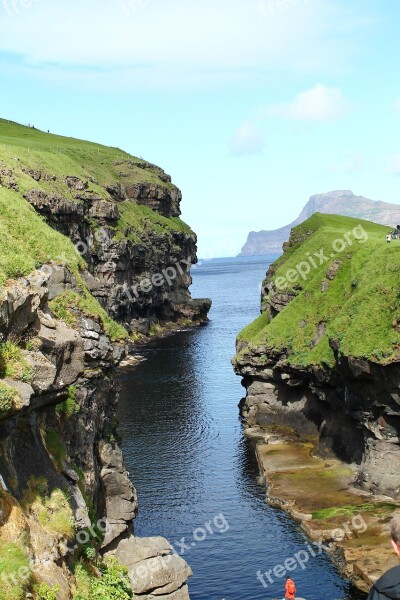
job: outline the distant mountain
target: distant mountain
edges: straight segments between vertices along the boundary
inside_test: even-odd
[[[250,232],[246,243],[243,247],[239,256],[251,256],[277,254],[282,252],[282,244],[289,239],[291,228],[305,221],[316,212],[331,214],[338,214],[372,221],[376,223],[395,227],[400,221],[400,205],[371,200],[364,197],[355,195],[350,191],[335,191],[312,196],[297,219],[288,225],[276,230],[254,232]]]

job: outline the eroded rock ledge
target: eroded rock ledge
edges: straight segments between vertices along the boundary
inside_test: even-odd
[[[130,350],[130,344],[125,342],[111,343],[100,320],[75,309],[76,321],[72,327],[54,316],[48,303],[64,291],[74,289],[74,275],[65,267],[53,266],[41,269],[3,290],[0,300],[0,328],[5,337],[27,341],[23,357],[30,370],[29,382],[11,378],[1,380],[14,394],[13,404],[0,414],[0,436],[2,441],[0,452],[0,544],[16,544],[25,549],[31,562],[35,567],[35,579],[51,587],[58,585],[58,600],[69,599],[74,588],[74,579],[70,570],[70,560],[83,552],[74,536],[60,520],[74,519],[76,533],[93,527],[98,519],[105,531],[101,552],[114,555],[129,567],[135,562],[170,555],[171,549],[166,541],[138,540],[132,536],[132,525],[137,509],[137,496],[124,466],[122,454],[116,442],[115,419],[119,388],[114,378],[114,369]],[[172,556],[168,561],[161,561],[158,571],[151,570],[151,576],[133,589],[144,598],[158,597],[184,600],[189,599],[186,582],[192,571],[182,559]],[[36,497],[52,499],[53,506],[37,503]],[[55,500],[61,493],[69,500],[58,505]],[[68,413],[65,403],[69,399],[73,410]],[[57,525],[52,520],[58,518]]]
[[[356,280],[350,261],[360,260],[358,267],[368,274],[368,250],[358,257],[358,246],[309,270],[309,277],[300,278],[292,285],[278,286],[281,275],[296,276],[295,266],[308,257],[313,246],[313,236],[320,236],[317,248],[346,231],[346,227],[362,227],[354,220],[330,224],[328,215],[318,215],[293,231],[283,256],[268,270],[262,301],[262,316],[239,335],[234,367],[247,391],[240,408],[248,436],[255,440],[260,469],[267,486],[267,502],[290,512],[312,539],[321,539],[333,544],[333,552],[347,576],[361,589],[367,589],[395,560],[388,543],[389,520],[400,507],[400,364],[398,356],[396,305],[391,302],[388,311],[392,315],[383,319],[390,341],[380,360],[378,349],[369,359],[344,353],[342,342],[350,326],[347,311],[362,322],[355,303],[342,309],[341,300],[348,303],[354,293],[368,286],[359,273]],[[339,541],[333,533],[358,515],[366,525],[366,530],[346,531]],[[372,293],[385,297],[393,283],[390,278],[382,281],[359,301],[367,304]],[[319,312],[309,307],[319,302],[325,307],[325,315],[319,320]],[[341,317],[347,326],[342,330],[331,324]],[[364,240],[379,252],[384,252],[378,242]],[[373,237],[375,225],[363,222],[364,227]],[[370,327],[381,316],[371,315]],[[319,349],[320,355],[312,354],[314,348]],[[271,339],[279,339],[279,344],[272,344]],[[386,260],[399,260],[389,255]],[[363,349],[359,343],[360,356]]]

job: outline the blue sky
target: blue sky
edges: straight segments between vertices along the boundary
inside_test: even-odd
[[[167,0],[0,0],[1,116],[47,130],[117,146],[162,166],[184,192],[183,217],[199,235],[199,255],[203,257],[237,255],[250,230],[271,229],[283,226],[296,217],[311,194],[346,188],[373,199],[400,203],[400,37],[398,33],[400,2],[391,0]]]

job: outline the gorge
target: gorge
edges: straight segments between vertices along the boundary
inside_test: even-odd
[[[305,598],[311,598],[317,581],[324,599],[358,600],[363,597],[328,559],[331,552],[350,581],[369,583],[390,557],[385,547],[388,518],[398,504],[396,358],[398,339],[396,286],[397,244],[385,244],[386,227],[318,214],[293,231],[284,256],[271,266],[264,286],[262,315],[239,335],[235,367],[249,392],[242,409],[246,438],[237,408],[242,389],[230,365],[236,335],[258,312],[258,286],[268,262],[264,259],[231,259],[196,264],[196,236],[180,218],[181,194],[161,168],[118,150],[49,134],[0,120],[0,334],[0,599],[83,600],[118,598],[189,600],[202,600],[240,597],[249,600],[283,593],[280,576],[270,583],[263,574],[305,551],[309,539],[331,543],[332,532],[344,527],[345,538],[298,567],[295,579]],[[254,459],[254,440],[262,476],[270,482],[267,506]],[[334,257],[317,264],[327,243],[337,250]],[[311,488],[324,489],[323,504],[309,492]],[[379,315],[376,328],[371,315]]]

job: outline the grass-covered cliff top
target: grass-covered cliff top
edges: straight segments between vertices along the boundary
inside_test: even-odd
[[[170,190],[176,190],[165,173],[159,168],[120,150],[85,141],[55,135],[9,121],[0,118],[0,288],[7,280],[26,275],[39,265],[52,260],[57,261],[60,256],[65,258],[63,262],[74,269],[83,266],[84,261],[80,259],[69,240],[52,229],[39,217],[24,198],[24,194],[32,190],[41,190],[47,194],[57,194],[76,203],[82,202],[74,189],[70,189],[66,182],[66,177],[76,177],[88,184],[82,195],[93,193],[107,201],[112,200],[105,187],[120,183],[125,186],[141,183],[152,183]],[[117,202],[120,218],[112,226],[116,232],[116,241],[127,237],[136,242],[153,233],[163,234],[182,233],[194,235],[190,227],[177,217],[164,217],[147,206],[137,204],[132,200]],[[146,166],[141,169],[138,164]]]
[[[55,135],[9,121],[0,118],[0,181],[10,169],[21,196],[32,190],[41,190],[47,194],[56,194],[76,203],[84,202],[78,196],[93,195],[109,202],[112,198],[106,189],[119,183],[125,187],[131,187],[137,184],[152,184],[177,194],[177,188],[172,184],[169,176],[160,168],[140,158],[135,157],[119,149],[81,140]],[[147,207],[127,200],[118,204],[121,218],[115,225],[116,232],[121,239],[125,234],[127,224],[132,231],[131,213],[135,210],[135,221],[131,236],[135,242],[140,238],[140,233],[160,224],[167,233],[181,233],[194,234],[189,226],[177,217],[163,217]],[[76,177],[87,183],[87,188],[79,195],[66,184],[66,177]],[[135,225],[139,235],[135,236]]]
[[[304,223],[293,229],[289,247],[270,269],[269,279],[274,291],[269,290],[263,301],[263,309],[267,310],[270,304],[290,302],[270,321],[266,312],[241,332],[238,339],[249,344],[251,350],[263,346],[288,351],[290,363],[297,366],[320,365],[334,365],[334,356],[329,340],[335,341],[342,355],[387,362],[399,357],[400,341],[400,241],[393,240],[388,244],[385,237],[391,229],[366,221],[345,217],[316,213]]]
[[[55,135],[9,121],[0,118],[0,164],[5,163],[14,168],[18,166],[18,162],[25,167],[35,170],[42,170],[57,177],[57,181],[51,181],[51,191],[55,191],[58,184],[62,191],[68,191],[63,181],[66,176],[71,175],[85,179],[91,178],[96,180],[99,184],[93,183],[90,187],[106,197],[103,186],[110,185],[121,180],[122,172],[126,184],[140,183],[144,182],[154,183],[170,188],[175,188],[170,182],[160,179],[161,170],[155,166],[147,168],[134,167],[126,173],[126,161],[136,164],[149,165],[143,159],[132,156],[122,150],[82,140]],[[47,182],[40,181],[42,185]]]
[[[138,182],[148,182],[172,189],[173,185],[167,181],[161,169],[149,167],[144,169],[132,167],[129,161],[129,176],[121,178],[117,173],[125,167],[115,163],[128,160],[133,164],[145,161],[130,156],[120,150],[82,141],[49,134],[0,119],[0,290],[10,281],[26,275],[42,265],[51,261],[66,265],[78,276],[82,294],[80,309],[100,318],[111,337],[115,339],[126,336],[124,329],[112,321],[98,303],[91,295],[79,275],[79,270],[85,267],[85,262],[78,254],[70,240],[50,227],[22,196],[25,192],[32,189],[42,189],[48,193],[58,193],[64,197],[72,198],[72,192],[64,181],[67,176],[73,176],[89,182],[89,189],[108,200],[111,198],[104,187],[119,181],[126,185]],[[140,206],[131,201],[118,202],[121,217],[116,224],[116,239],[123,239],[126,227],[130,230],[129,237],[138,242],[145,236],[152,233],[192,233],[189,227],[177,217],[166,218],[146,206]],[[28,171],[38,171],[50,177],[36,181]],[[9,187],[10,179],[16,181],[17,187]]]

